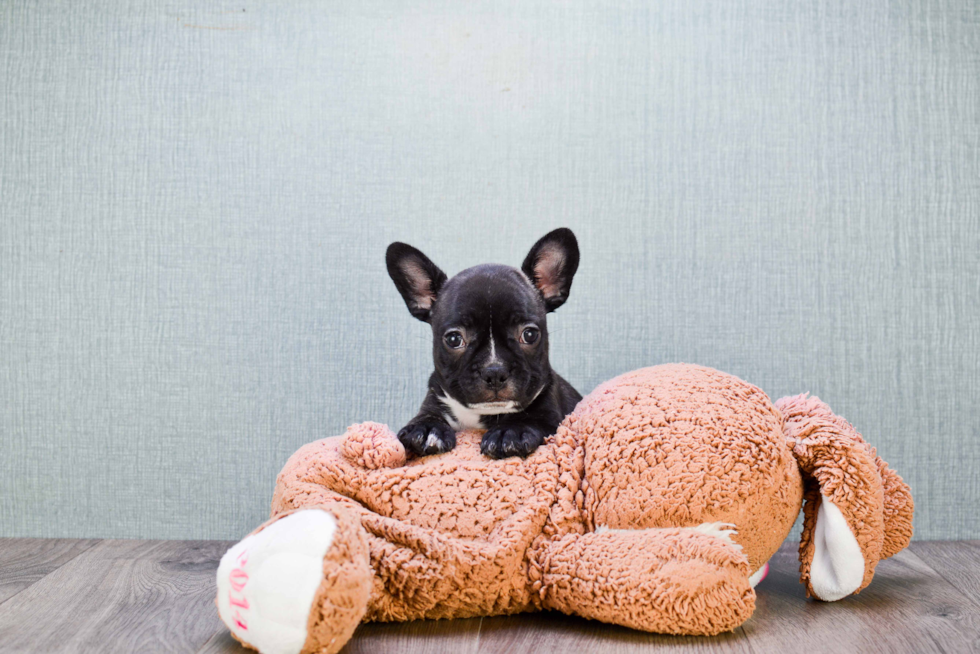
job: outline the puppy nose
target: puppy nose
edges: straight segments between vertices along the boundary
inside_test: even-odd
[[[490,365],[482,370],[481,377],[491,389],[498,390],[504,386],[508,378],[508,374],[506,368],[502,365]]]

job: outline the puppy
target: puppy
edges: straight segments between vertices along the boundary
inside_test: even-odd
[[[428,383],[428,391],[417,416],[397,434],[406,449],[419,456],[447,452],[456,446],[456,429],[487,429],[481,440],[481,453],[495,459],[515,456],[527,457],[550,436],[582,396],[550,367],[548,355],[549,342],[546,315],[565,303],[580,259],[576,238],[568,228],[557,229],[544,236],[531,248],[520,270],[505,265],[485,264],[466,269],[451,279],[420,251],[404,243],[391,243],[386,252],[387,270],[412,315],[432,326],[434,368]]]

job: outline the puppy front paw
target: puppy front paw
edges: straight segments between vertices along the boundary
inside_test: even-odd
[[[420,456],[439,454],[452,450],[456,444],[456,437],[455,432],[447,423],[434,420],[424,420],[410,423],[398,432],[397,437],[408,451]]]
[[[525,458],[533,452],[544,442],[545,433],[538,428],[530,425],[501,425],[490,428],[483,436],[481,442],[481,453],[493,459],[501,459],[516,455]]]

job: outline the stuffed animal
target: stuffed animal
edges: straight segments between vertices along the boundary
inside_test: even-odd
[[[480,432],[461,432],[453,452],[410,460],[394,434],[384,424],[364,423],[350,427],[346,434],[305,445],[290,458],[277,479],[270,519],[224,554],[217,573],[218,612],[237,640],[266,654],[333,653],[342,648],[360,622],[473,617],[551,609],[646,631],[707,636],[736,628],[753,614],[755,586],[803,507],[804,521],[800,545],[801,579],[809,595],[829,602],[859,591],[871,581],[877,561],[901,551],[911,539],[913,503],[909,489],[847,422],[833,414],[820,400],[803,395],[772,402],[758,387],[709,368],[679,364],[640,369],[602,384],[580,402],[549,441],[526,459],[490,460],[479,453]]]

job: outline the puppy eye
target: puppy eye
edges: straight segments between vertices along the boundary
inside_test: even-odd
[[[531,344],[535,343],[538,339],[540,335],[540,331],[536,328],[532,327],[527,327],[522,331],[521,338],[521,342],[525,344]]]
[[[458,349],[462,347],[464,343],[463,338],[461,333],[457,331],[451,331],[444,335],[444,341],[449,348],[454,349]]]

